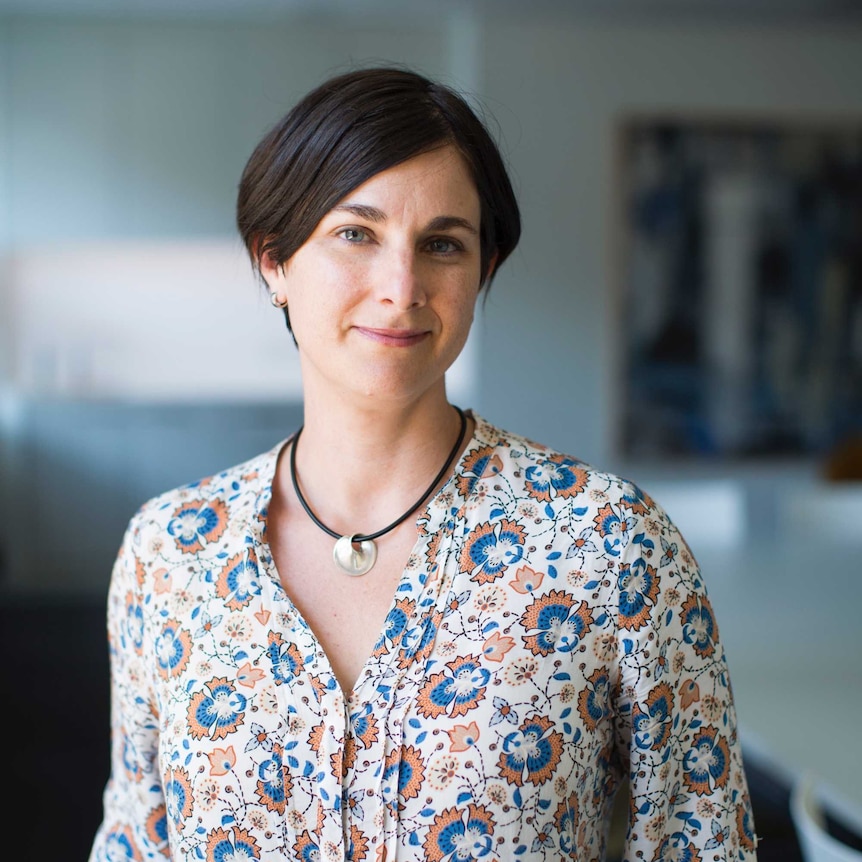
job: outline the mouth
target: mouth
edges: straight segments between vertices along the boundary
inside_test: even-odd
[[[380,344],[397,347],[408,347],[419,343],[431,334],[426,330],[388,329],[383,329],[364,327],[355,327],[356,331],[367,338]]]

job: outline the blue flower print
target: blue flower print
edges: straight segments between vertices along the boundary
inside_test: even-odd
[[[555,454],[543,460],[537,465],[528,467],[525,472],[526,488],[530,496],[542,502],[551,502],[555,497],[568,498],[576,496],[583,491],[587,483],[587,474],[580,463],[569,457]]]
[[[194,554],[204,549],[207,545],[215,543],[222,537],[227,526],[227,508],[222,500],[215,499],[211,501],[197,500],[191,501],[177,508],[167,526],[167,532],[174,540],[178,549],[183,553]]]
[[[493,696],[493,703],[495,711],[489,722],[490,727],[505,721],[511,724],[517,725],[519,720],[516,710],[504,699],[497,696]]]
[[[425,858],[430,862],[441,862],[445,859],[454,862],[473,862],[489,856],[493,848],[494,821],[490,812],[483,806],[471,804],[466,809],[448,808],[436,815],[424,842]]]
[[[683,626],[683,636],[686,643],[691,644],[696,653],[703,658],[709,658],[714,654],[718,637],[718,632],[711,606],[705,595],[691,594],[683,605],[680,613]]]
[[[247,862],[260,859],[259,848],[256,840],[249,831],[233,826],[230,832],[220,826],[207,835],[206,856],[207,862],[231,862],[240,860]]]
[[[551,779],[562,755],[563,736],[554,729],[554,722],[546,716],[533,715],[522,724],[519,729],[508,734],[504,739],[498,763],[499,774],[510,783],[521,787],[525,781],[537,786]]]
[[[268,644],[266,653],[271,663],[274,678],[277,684],[290,683],[301,674],[304,668],[304,662],[296,644],[292,642],[287,645],[279,633],[270,631]]]
[[[241,610],[250,604],[253,599],[261,593],[261,587],[256,555],[253,550],[248,548],[243,551],[231,557],[219,572],[216,581],[216,593],[223,600],[226,607],[233,611]]]
[[[536,634],[522,635],[522,640],[534,655],[548,655],[552,652],[568,653],[576,649],[584,635],[591,629],[593,618],[586,602],[582,601],[576,609],[574,606],[575,600],[573,596],[562,590],[554,590],[540,596],[529,605],[521,616],[521,624],[527,630],[539,630]]]
[[[480,584],[492,582],[502,575],[507,567],[520,561],[523,555],[525,535],[523,525],[506,519],[494,523],[486,522],[481,524],[472,531],[466,541],[460,557],[461,570],[470,573],[472,580]]]
[[[635,524],[635,519],[631,517],[622,518],[615,512],[611,503],[606,503],[593,519],[596,531],[603,539],[603,546],[605,551],[614,556],[619,556],[621,545],[624,537]]]
[[[427,718],[435,718],[445,713],[453,717],[465,715],[483,699],[490,676],[490,672],[481,666],[479,658],[474,656],[465,656],[447,664],[445,670],[430,676],[418,694],[417,703],[418,711]]]
[[[658,750],[668,741],[670,735],[674,701],[673,691],[667,683],[662,682],[651,690],[645,704],[637,704],[633,712],[633,724],[636,746],[643,750],[649,749]]]
[[[268,810],[281,814],[285,812],[287,799],[291,796],[292,782],[289,770],[285,768],[283,757],[284,749],[279,743],[272,746],[272,754],[258,765],[258,779],[256,785],[256,794],[259,800]]]
[[[233,683],[226,678],[214,678],[205,684],[204,690],[196,692],[189,703],[187,720],[189,732],[194,739],[208,737],[213,740],[218,740],[227,736],[243,724],[247,700],[245,696],[235,690]]]
[[[619,598],[619,624],[622,629],[637,631],[648,623],[660,589],[658,576],[654,567],[646,565],[643,558],[638,558],[634,563],[621,565],[618,576]]]
[[[683,832],[677,832],[664,840],[654,855],[652,859],[663,862],[702,862],[701,857],[696,847]]]

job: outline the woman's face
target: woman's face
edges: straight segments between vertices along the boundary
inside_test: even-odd
[[[466,164],[456,148],[449,146],[418,156],[378,174],[355,189],[323,217],[309,238],[280,270],[265,259],[260,267],[270,289],[287,301],[292,329],[299,349],[306,396],[373,397],[407,404],[444,388],[444,374],[461,351],[469,333],[480,282],[480,200]]]

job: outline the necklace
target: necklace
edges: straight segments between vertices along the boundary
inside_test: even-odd
[[[394,529],[419,508],[437,485],[451,465],[463,441],[467,425],[466,414],[455,405],[461,421],[459,435],[442,468],[417,502],[407,511],[386,527],[371,534],[363,535],[357,534],[341,535],[324,524],[311,509],[300,490],[296,470],[296,448],[303,426],[295,433],[290,454],[290,473],[295,493],[306,513],[319,528],[337,540],[333,549],[333,559],[337,567],[349,576],[362,576],[372,569],[377,559],[377,549],[374,540]]]

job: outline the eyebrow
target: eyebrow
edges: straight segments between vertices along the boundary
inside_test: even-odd
[[[349,213],[374,223],[384,223],[387,218],[386,214],[380,209],[368,205],[347,203],[335,206],[332,211]],[[455,228],[461,228],[474,235],[478,235],[478,229],[469,221],[461,217],[444,215],[436,217],[430,222],[427,229],[431,231],[443,231]]]

